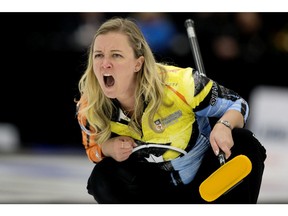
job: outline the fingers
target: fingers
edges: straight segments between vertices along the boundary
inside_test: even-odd
[[[221,151],[225,153],[225,158],[227,159],[229,158],[231,154],[231,150],[225,145],[218,146],[217,144],[213,144],[215,145],[211,145],[214,152],[217,157]]]
[[[119,141],[120,141],[119,143],[120,149],[131,149],[133,148],[135,144],[134,145],[134,140],[127,139],[123,138],[120,138]]]
[[[231,151],[230,147],[231,148],[229,143],[228,142],[224,142],[218,141],[218,142],[215,140],[213,140],[209,143],[211,143],[211,146],[216,156],[218,156],[221,151],[224,152],[225,156],[225,159],[228,159],[231,155]]]
[[[127,143],[126,145],[124,141],[121,141],[117,143],[118,145],[117,149],[115,149],[114,159],[119,162],[126,160],[130,155],[132,151],[132,147],[131,149],[127,148]]]
[[[220,152],[222,151],[224,153],[225,157],[225,159],[228,159],[231,155],[231,150],[228,148],[223,148],[225,149],[221,149]],[[217,155],[218,157],[219,153],[219,151]]]
[[[120,161],[124,161],[124,160],[128,159],[128,158],[132,152],[133,148],[135,144],[133,139],[129,137],[119,136],[121,137],[117,137],[115,141],[115,150],[114,159],[120,162]]]
[[[123,161],[129,158],[129,157],[132,153],[134,148],[138,146],[135,142],[133,138],[126,136],[121,136],[113,138],[113,144],[114,148],[113,155],[112,157],[117,161]]]

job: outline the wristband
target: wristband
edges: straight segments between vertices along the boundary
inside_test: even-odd
[[[215,123],[220,123],[224,125],[232,130],[232,128],[229,122],[225,120],[220,120],[222,119],[219,120]]]

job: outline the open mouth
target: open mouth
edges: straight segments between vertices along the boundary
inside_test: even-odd
[[[106,87],[112,87],[114,85],[115,81],[114,77],[112,75],[108,74],[104,74],[104,82]]]

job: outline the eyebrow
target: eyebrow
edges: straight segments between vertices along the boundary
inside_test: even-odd
[[[124,51],[118,50],[111,50],[111,52],[122,52]],[[102,52],[103,51],[97,50],[95,50],[94,53],[98,52]]]

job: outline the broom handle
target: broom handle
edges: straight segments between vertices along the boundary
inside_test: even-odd
[[[201,74],[206,75],[205,69],[204,66],[201,55],[199,46],[195,31],[194,25],[194,21],[190,19],[188,19],[185,21],[185,25],[187,32],[189,40],[190,46],[191,47],[193,56],[196,66],[197,69]]]
[[[189,19],[188,18],[185,22],[185,27],[186,27],[189,40],[190,46],[191,47],[194,60],[197,69],[202,75],[206,76],[206,74],[204,66],[202,59],[198,42],[195,31],[194,22],[193,20]],[[220,149],[220,151],[218,155],[218,159],[221,166],[225,164],[225,156],[224,152]]]

